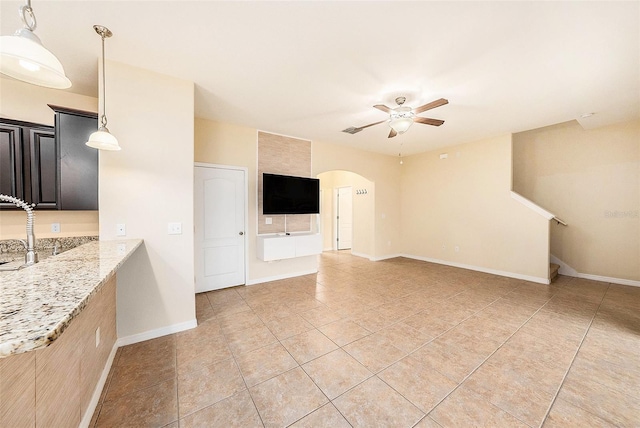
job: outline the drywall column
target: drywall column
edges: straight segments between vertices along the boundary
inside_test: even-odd
[[[120,140],[121,152],[100,152],[100,239],[116,239],[116,224],[126,224],[126,237],[144,239],[144,245],[118,273],[117,306],[118,336],[126,342],[133,342],[189,328],[195,326],[195,308],[193,226],[194,87],[192,82],[179,79],[107,60],[107,109],[110,131]],[[167,229],[169,221],[182,223],[182,235],[168,235]]]

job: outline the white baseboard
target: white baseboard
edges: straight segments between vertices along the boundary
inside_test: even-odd
[[[365,258],[371,261],[374,261],[372,256],[371,256],[367,254],[356,252],[352,251],[351,254],[358,257]]]
[[[179,332],[191,329],[197,327],[197,320],[195,319],[189,321],[160,328],[124,337],[118,338],[117,343],[118,347],[124,346],[144,341]]]
[[[526,275],[510,272],[498,270],[477,266],[470,265],[425,257],[403,254],[402,257],[434,263],[471,270],[507,277],[543,284],[550,284],[550,280],[547,278],[538,277]]]
[[[375,261],[379,261],[391,259],[401,257],[406,257],[405,255],[401,254],[389,254],[391,255],[387,255],[376,257],[370,257],[370,260]]]
[[[246,285],[252,285],[284,279],[313,274],[317,273],[319,271],[316,269],[312,269],[312,270],[290,273],[279,275],[268,277],[264,277],[250,280],[246,281]]]
[[[113,346],[102,372],[101,376],[97,384],[84,416],[83,416],[79,426],[81,428],[88,428],[97,407],[99,400],[107,379],[118,348],[118,342],[116,341]]]
[[[550,257],[551,262],[560,265],[559,274],[579,278],[603,282],[612,283],[631,286],[640,287],[640,281],[620,278],[596,275],[581,273],[577,271],[567,264],[555,256],[551,254]]]
[[[640,281],[624,279],[620,278],[610,277],[596,275],[577,273],[575,277],[597,281],[631,286],[640,287]]]

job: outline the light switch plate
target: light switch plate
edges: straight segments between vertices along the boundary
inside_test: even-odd
[[[175,222],[171,223],[168,223],[168,234],[171,235],[177,235],[182,234],[182,224],[179,222]]]
[[[51,226],[51,232],[54,233],[60,233],[60,223],[52,223]]]
[[[116,236],[126,236],[126,228],[125,224],[116,224]]]
[[[270,225],[272,224],[272,218],[265,218],[265,224]]]

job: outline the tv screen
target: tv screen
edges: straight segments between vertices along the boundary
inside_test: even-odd
[[[263,173],[263,214],[269,215],[292,214],[315,214],[319,213],[319,180],[312,178],[298,177]]]

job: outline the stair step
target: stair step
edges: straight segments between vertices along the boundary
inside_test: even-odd
[[[558,272],[560,267],[559,265],[554,263],[550,263],[550,280],[552,281],[558,276]]]

